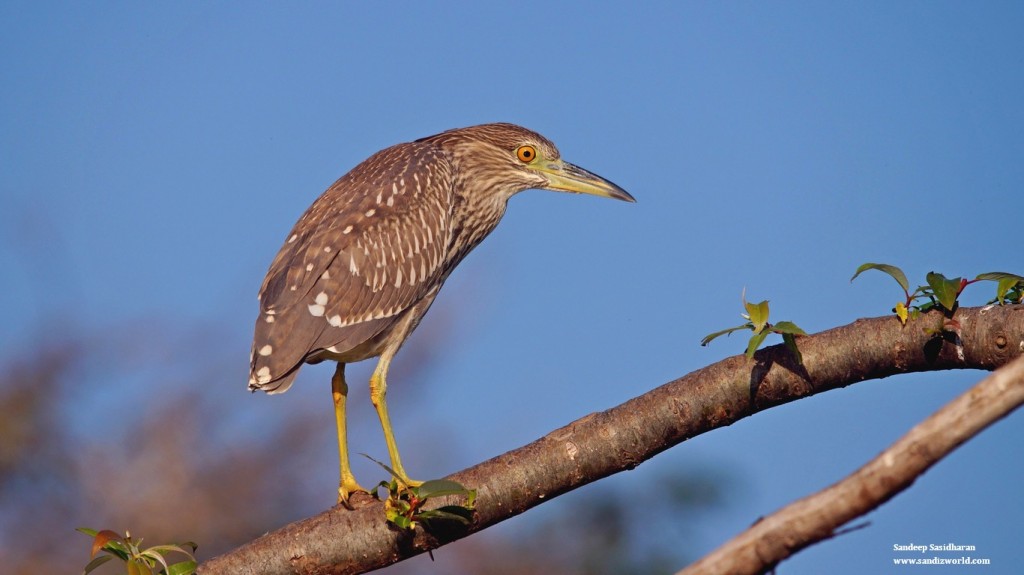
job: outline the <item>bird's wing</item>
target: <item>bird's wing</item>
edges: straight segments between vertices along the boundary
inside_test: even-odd
[[[430,143],[407,143],[380,151],[333,184],[300,218],[272,264],[259,293],[261,312],[256,324],[251,363],[250,388],[284,392],[304,360],[324,351],[343,355],[390,327],[400,314],[429,293],[442,276],[451,236],[452,185],[453,171],[446,154]]]

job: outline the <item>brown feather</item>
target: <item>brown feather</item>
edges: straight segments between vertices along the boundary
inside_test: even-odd
[[[256,323],[250,386],[270,388],[278,380],[293,373],[303,362],[326,353],[343,356],[387,328],[399,314],[429,293],[441,274],[451,238],[449,233],[434,231],[429,238],[417,233],[422,219],[437,227],[442,221],[449,231],[453,199],[451,186],[416,187],[416,180],[451,181],[451,165],[443,150],[430,143],[416,142],[397,145],[375,154],[332,185],[298,221],[286,241],[271,266],[260,291],[261,314]],[[267,344],[272,347],[269,355],[258,354]],[[326,294],[326,302],[318,304],[317,297]]]

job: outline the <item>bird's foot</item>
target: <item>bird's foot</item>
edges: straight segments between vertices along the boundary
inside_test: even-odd
[[[337,503],[343,505],[352,510],[352,498],[354,494],[362,493],[371,496],[370,492],[361,486],[353,479],[347,481],[343,481],[339,484],[338,493],[338,499]]]

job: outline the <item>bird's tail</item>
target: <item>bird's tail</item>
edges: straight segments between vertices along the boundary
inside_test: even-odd
[[[275,376],[272,371],[271,363],[268,358],[261,356],[254,348],[250,365],[250,376],[248,384],[249,391],[255,391],[259,390],[271,394],[283,393],[290,388],[299,370],[301,363],[285,373]]]

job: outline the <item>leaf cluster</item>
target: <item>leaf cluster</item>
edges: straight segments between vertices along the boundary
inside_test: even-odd
[[[926,285],[919,286],[913,291],[909,291],[909,282],[904,272],[898,267],[889,264],[873,263],[865,263],[859,267],[851,278],[851,282],[863,272],[869,270],[878,270],[892,277],[901,286],[905,297],[904,301],[897,303],[893,310],[903,324],[921,313],[934,309],[940,309],[950,317],[959,304],[958,300],[960,295],[968,285],[982,281],[997,281],[996,297],[988,304],[1021,303],[1024,299],[1024,276],[1001,272],[983,273],[970,280],[961,277],[947,278],[938,272],[929,272],[926,276]]]
[[[363,453],[363,455],[389,472],[392,477],[391,481],[381,481],[376,489],[384,488],[388,495],[385,501],[386,520],[401,529],[414,529],[419,524],[429,527],[432,522],[453,522],[463,525],[469,525],[473,519],[476,491],[468,488],[457,482],[444,479],[429,480],[415,485],[411,485],[399,479],[395,471],[383,463]],[[447,505],[432,509],[424,509],[425,505],[430,499],[454,495],[466,497],[466,505]]]
[[[769,334],[775,333],[781,335],[786,346],[793,354],[798,364],[802,364],[802,356],[796,344],[796,337],[808,335],[792,321],[780,321],[774,324],[769,322],[769,307],[768,299],[755,304],[746,301],[744,295],[743,302],[746,313],[741,315],[747,322],[741,325],[714,332],[704,337],[701,341],[701,346],[706,346],[714,339],[723,335],[731,335],[734,331],[750,330],[754,333],[749,340],[745,354],[748,358],[752,358],[754,353],[760,346]]]
[[[78,531],[94,538],[89,562],[83,570],[82,575],[87,575],[98,567],[115,558],[125,562],[128,575],[194,575],[197,565],[194,555],[197,546],[194,542],[160,545],[142,549],[142,539],[134,540],[127,530],[123,537],[111,530],[98,531],[87,528],[77,528]],[[172,554],[184,555],[185,559],[174,563],[169,563],[167,557]]]
[[[426,481],[417,486],[402,485],[398,480],[393,479],[389,482],[382,481],[379,485],[387,490],[389,496],[385,501],[385,512],[387,521],[402,529],[414,529],[419,523],[429,528],[432,522],[454,522],[464,525],[469,525],[473,519],[476,491],[465,487],[458,482],[442,479]],[[452,495],[466,496],[466,505],[447,505],[432,509],[424,509],[424,505],[431,499]]]

